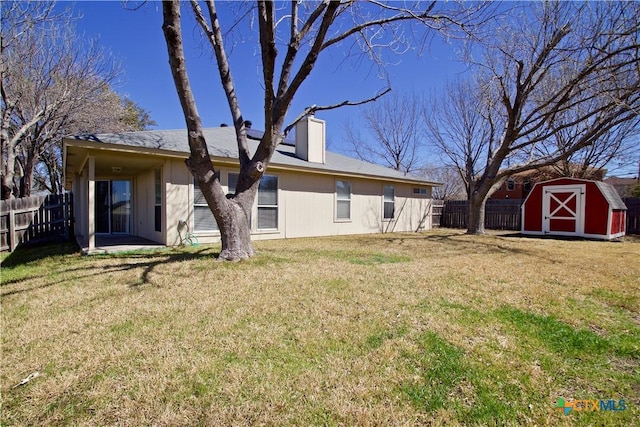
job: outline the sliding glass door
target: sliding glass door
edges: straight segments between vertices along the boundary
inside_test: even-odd
[[[131,181],[118,180],[120,181],[96,181],[95,192],[95,221],[97,233],[130,234],[131,212]]]
[[[95,186],[95,233],[110,233],[110,181],[96,181]]]

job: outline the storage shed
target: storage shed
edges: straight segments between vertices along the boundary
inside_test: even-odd
[[[522,205],[522,233],[529,235],[548,235],[573,236],[603,239],[613,239],[625,235],[626,215],[626,206],[614,188],[610,185],[603,182],[571,178],[560,178],[536,183]]]

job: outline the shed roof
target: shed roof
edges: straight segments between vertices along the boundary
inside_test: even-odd
[[[326,163],[311,163],[295,156],[295,147],[291,141],[286,141],[277,147],[269,165],[295,169],[305,169],[310,171],[331,172],[338,174],[351,174],[405,181],[423,185],[436,186],[442,184],[389,168],[352,158],[326,150]],[[94,146],[98,144],[109,145],[109,148],[117,151],[119,147],[132,147],[176,153],[188,157],[189,149],[186,129],[180,130],[159,130],[132,132],[96,134],[69,136],[65,138],[65,144],[72,145],[83,145],[87,142]],[[230,159],[237,159],[237,145],[235,131],[233,127],[204,128],[204,135],[210,155],[215,158]],[[257,149],[258,141],[249,138],[249,147],[252,153]],[[248,134],[253,138],[259,138],[263,132],[251,129]]]
[[[535,185],[539,185],[543,186],[551,184],[561,180],[568,180],[573,182],[577,182],[586,183],[591,182],[595,184],[598,188],[612,209],[627,210],[627,208],[625,204],[613,186],[601,181],[597,181],[575,178],[562,177],[554,179],[537,183]]]
[[[607,183],[599,181],[594,182],[599,188],[612,209],[621,210],[627,210],[627,207],[616,190],[613,186]]]

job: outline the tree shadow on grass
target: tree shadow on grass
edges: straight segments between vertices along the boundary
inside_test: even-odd
[[[605,241],[618,242],[622,239],[615,239],[609,240],[596,238],[592,238],[579,236],[568,236],[548,234],[549,235],[530,235],[519,233],[512,233],[514,234],[505,235],[501,237],[516,239],[531,239],[545,241],[543,240],[554,241],[565,241],[588,242],[590,241],[595,242],[607,242]]]
[[[80,249],[74,242],[62,242],[62,243],[31,245],[20,245],[0,262],[0,266],[7,268],[14,267],[36,261],[53,256],[68,255],[79,253]]]
[[[142,268],[143,271],[138,280],[132,281],[128,286],[133,288],[151,283],[150,275],[157,266],[184,262],[196,259],[209,258],[214,262],[220,252],[212,251],[208,248],[202,248],[192,252],[183,252],[178,249],[173,249],[169,252],[134,252],[99,255],[91,256],[91,258],[100,259],[114,260],[114,263],[95,267],[85,264],[64,269],[55,272],[29,276],[2,282],[2,287],[33,280],[46,280],[52,273],[57,276],[70,274],[74,275],[60,280],[56,280],[21,289],[16,289],[0,293],[0,297],[6,297],[12,295],[30,292],[86,278],[93,277],[99,274],[128,271]],[[44,255],[41,259],[47,258]]]
[[[139,281],[129,284],[129,288],[136,288],[151,283],[150,275],[157,266],[184,262],[197,259],[210,258],[212,262],[216,262],[220,252],[208,252],[208,248],[203,248],[193,252],[181,252],[170,254],[165,258],[147,262],[124,264],[127,268],[123,268],[123,270],[128,270],[142,267],[144,268]],[[136,258],[144,258],[143,254],[133,257]],[[132,258],[131,256],[126,258]]]
[[[518,238],[531,238],[516,231],[504,231],[497,234],[475,235],[467,234],[457,230],[436,233],[424,233],[406,234],[402,233],[382,238],[376,237],[365,238],[361,240],[365,246],[378,245],[382,242],[396,245],[401,247],[406,246],[408,250],[415,251],[415,247],[409,244],[416,241],[432,243],[436,246],[424,246],[424,250],[432,250],[442,258],[453,255],[470,254],[503,255],[507,256],[511,254],[523,255],[547,261],[554,264],[562,262],[550,253],[546,256],[539,250],[531,250],[521,247],[514,247],[505,243]]]

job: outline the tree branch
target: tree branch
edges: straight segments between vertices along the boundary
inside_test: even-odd
[[[399,12],[397,15],[369,21],[354,26],[348,30],[341,34],[328,40],[322,45],[321,50],[324,50],[329,47],[344,40],[352,35],[359,33],[368,28],[375,27],[381,27],[388,24],[404,21],[413,20],[419,20],[424,22],[427,19],[431,18],[429,15],[436,3],[435,1],[430,3],[423,13],[417,14],[408,9],[390,7],[389,5],[384,5],[384,6],[377,2],[375,4],[386,9],[397,11]],[[438,19],[444,19],[444,16],[438,16]]]
[[[168,50],[169,61],[173,78],[181,103],[189,135],[189,143],[192,156],[195,156],[199,162],[210,161],[208,150],[202,132],[202,126],[187,73],[181,34],[180,11],[180,4],[178,0],[163,2],[163,30],[165,37]]]
[[[318,18],[326,8],[327,4],[323,2],[316,7],[310,15],[300,30],[297,29],[298,9],[298,5],[297,1],[292,1],[292,14],[291,33],[287,51],[282,65],[278,87],[277,96],[280,97],[287,91],[292,68],[296,57],[299,51],[301,41],[307,34]]]
[[[274,94],[274,84],[275,62],[277,54],[275,39],[273,15],[273,3],[270,1],[258,1],[258,18],[262,63],[262,67],[265,90],[264,97],[265,131],[269,133],[272,125]]]
[[[222,31],[219,22],[215,4],[213,0],[206,0],[211,26],[209,26],[199,5],[196,0],[191,0],[191,5],[198,23],[207,37],[213,48],[215,54],[222,85],[229,105],[232,118],[236,132],[236,138],[240,163],[241,166],[249,163],[250,159],[250,154],[246,138],[246,129],[237,97],[233,80],[227,56],[224,48]]]
[[[318,111],[321,111],[335,109],[346,106],[357,106],[372,102],[378,99],[391,91],[391,88],[386,88],[386,89],[374,96],[370,98],[363,100],[354,102],[346,100],[342,102],[333,105],[321,106],[313,105],[304,109],[302,113],[295,118],[293,122],[286,126],[283,134],[286,136],[297,123],[305,117],[313,114]]]
[[[284,117],[285,113],[289,107],[294,96],[302,83],[309,75],[315,65],[327,33],[333,22],[337,10],[340,5],[340,1],[330,1],[324,12],[320,26],[317,32],[313,43],[308,53],[304,59],[301,65],[288,88],[279,96],[274,108],[274,114]]]

